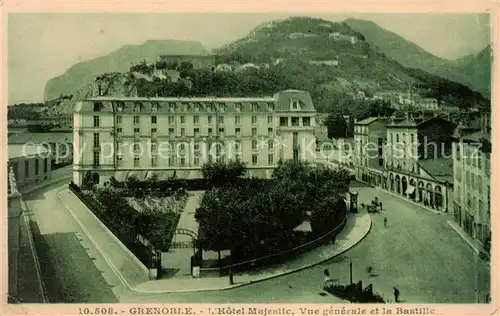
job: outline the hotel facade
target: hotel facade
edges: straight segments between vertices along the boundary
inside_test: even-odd
[[[74,111],[74,169],[73,180],[75,184],[81,185],[86,174],[90,173],[94,183],[103,184],[113,176],[120,182],[133,175],[142,181],[154,173],[158,174],[160,179],[175,178],[202,178],[201,167],[206,162],[239,159],[247,164],[249,176],[268,178],[280,159],[299,159],[313,162],[315,158],[315,125],[316,111],[309,93],[297,90],[287,90],[276,93],[273,97],[255,98],[122,98],[101,96],[77,102]]]

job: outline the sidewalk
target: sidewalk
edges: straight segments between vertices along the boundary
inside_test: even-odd
[[[138,285],[131,290],[143,293],[163,293],[186,292],[214,291],[230,289],[292,273],[305,269],[324,262],[348,250],[356,245],[367,235],[371,228],[371,219],[369,214],[363,213],[349,216],[347,223],[343,230],[337,237],[334,245],[325,245],[303,254],[293,260],[274,267],[264,268],[255,273],[239,273],[234,275],[235,285],[229,285],[229,281],[228,277],[213,278],[196,278],[189,277],[185,278],[167,279],[152,281],[148,281]]]
[[[450,220],[446,222],[471,248],[479,255],[482,250],[483,246],[482,245],[479,241],[474,239],[463,230],[455,221],[451,220]],[[488,265],[490,265],[490,263],[488,260]]]

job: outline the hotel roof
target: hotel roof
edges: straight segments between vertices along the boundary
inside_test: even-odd
[[[8,144],[19,144],[40,143],[68,143],[73,141],[73,133],[59,133],[17,133],[12,135],[8,137]]]

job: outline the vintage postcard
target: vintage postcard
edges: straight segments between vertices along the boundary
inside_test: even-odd
[[[498,67],[493,66],[498,43],[498,4],[414,4],[278,2],[219,3],[61,2],[7,2],[2,3],[4,144],[4,180],[3,291],[2,314],[121,315],[438,315],[490,315],[498,312],[498,267],[493,249],[498,245],[497,185],[494,180],[493,104],[498,101]]]

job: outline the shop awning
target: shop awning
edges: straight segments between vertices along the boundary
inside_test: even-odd
[[[415,187],[413,186],[409,186],[406,191],[406,194],[411,194],[415,191]]]

